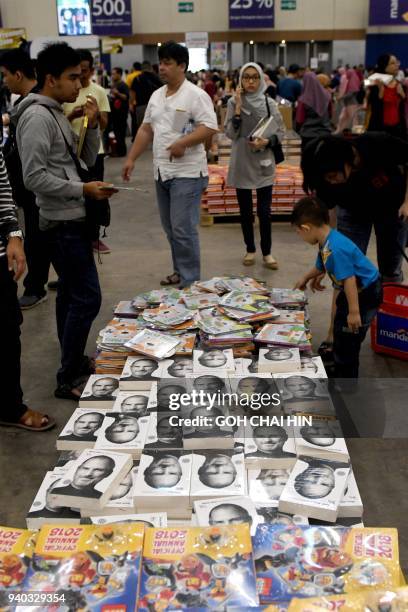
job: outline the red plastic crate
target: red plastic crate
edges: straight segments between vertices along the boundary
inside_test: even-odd
[[[395,283],[384,284],[384,295],[383,302],[371,326],[371,342],[374,352],[387,354],[404,360],[408,360],[408,285],[404,285]]]

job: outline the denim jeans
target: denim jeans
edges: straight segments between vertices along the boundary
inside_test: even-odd
[[[161,223],[170,244],[173,264],[173,271],[179,274],[181,279],[180,285],[184,288],[200,278],[200,251],[198,227],[200,216],[200,208],[201,196],[208,183],[208,177],[200,177],[196,178],[176,178],[164,181],[160,178],[156,182],[156,190]]]
[[[257,213],[259,220],[261,243],[261,250],[264,257],[271,254],[271,214],[270,210],[272,198],[272,192],[273,186],[272,185],[257,189]],[[254,237],[253,218],[253,209],[252,190],[248,189],[236,189],[237,197],[240,209],[241,227],[246,247],[248,253],[255,253],[256,249]]]
[[[81,373],[84,353],[91,326],[99,311],[101,304],[101,294],[97,270],[94,259],[91,241],[86,232],[85,224],[81,222],[62,222],[56,227],[44,232],[44,236],[47,241],[51,260],[59,279],[56,306],[57,331],[61,349],[61,366],[57,374],[57,381],[59,385],[65,384],[72,385],[75,380]]]
[[[359,370],[359,357],[361,345],[365,338],[371,323],[374,318],[381,303],[383,294],[381,280],[379,279],[373,283],[359,293],[359,306],[362,325],[357,334],[351,332],[348,328],[347,318],[349,310],[346,296],[344,290],[341,290],[337,298],[336,305],[336,312],[334,322],[334,333],[333,354],[335,365],[335,376],[338,378],[358,378]]]
[[[7,256],[1,256],[0,261],[0,318],[2,322],[2,342],[4,349],[1,361],[1,378],[4,382],[2,389],[0,420],[7,422],[18,422],[27,409],[23,402],[23,395],[20,383],[20,359],[21,355],[20,328],[22,317],[17,297],[17,284],[13,279],[14,273],[9,273]]]
[[[403,281],[401,248],[405,248],[408,225],[398,218],[398,212],[393,210],[387,210],[386,203],[384,203],[385,210],[380,212],[373,212],[372,216],[365,219],[355,217],[352,212],[341,207],[337,207],[337,229],[355,243],[365,255],[366,254],[373,226],[376,234],[378,266],[383,282],[399,282]]]

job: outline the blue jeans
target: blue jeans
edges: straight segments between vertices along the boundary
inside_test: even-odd
[[[401,248],[405,249],[407,232],[407,224],[400,220],[396,210],[386,208],[386,203],[384,203],[385,210],[380,212],[373,211],[372,216],[367,218],[355,217],[352,212],[341,207],[337,207],[337,229],[355,243],[365,255],[366,254],[373,226],[376,236],[378,266],[383,282],[399,282],[403,281]]]
[[[84,222],[62,222],[55,228],[45,231],[44,235],[47,241],[51,261],[59,278],[56,305],[57,331],[61,349],[61,366],[57,374],[57,381],[59,385],[65,384],[72,385],[80,375],[87,341],[92,324],[98,313],[101,305],[101,293],[97,271],[94,259],[91,240],[87,234]]]
[[[164,181],[159,178],[156,182],[156,190],[160,216],[162,225],[170,245],[174,272],[179,274],[181,279],[180,285],[184,288],[200,278],[200,251],[198,227],[200,216],[200,208],[201,196],[208,183],[208,177],[200,177],[196,178],[176,178]]]

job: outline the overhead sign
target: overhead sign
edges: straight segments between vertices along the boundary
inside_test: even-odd
[[[408,25],[408,0],[370,0],[369,24],[370,26],[393,25]]]
[[[92,28],[93,34],[101,36],[109,36],[132,35],[132,19],[131,0],[93,0],[92,5]]]
[[[243,29],[248,28],[252,29],[259,28],[274,28],[274,0],[229,0],[229,25],[230,29]]]
[[[178,12],[181,13],[193,13],[194,11],[194,2],[178,2]]]
[[[186,32],[185,37],[185,43],[188,48],[207,48],[209,44],[208,32]]]
[[[27,40],[26,28],[16,28],[6,29],[0,28],[0,49],[19,48],[22,42],[22,39]]]
[[[296,10],[297,6],[297,0],[281,0],[281,10]]]
[[[123,52],[123,39],[121,38],[104,37],[100,40],[102,40],[102,54],[117,54]]]

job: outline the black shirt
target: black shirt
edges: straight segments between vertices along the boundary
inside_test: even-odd
[[[147,105],[149,101],[151,96],[158,88],[162,86],[161,81],[154,72],[143,72],[133,80],[131,88],[135,93],[136,97],[136,106],[142,106]]]

